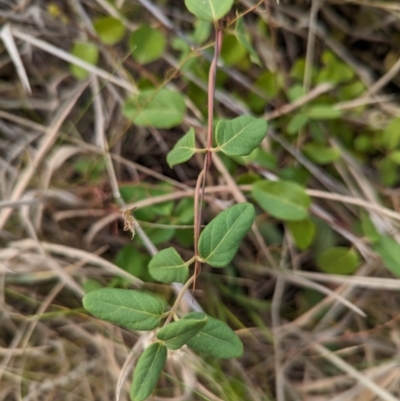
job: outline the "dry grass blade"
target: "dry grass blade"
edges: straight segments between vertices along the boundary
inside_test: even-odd
[[[10,23],[6,23],[2,28],[0,32],[0,38],[3,42],[14,65],[16,69],[18,75],[23,87],[27,91],[30,95],[32,92],[28,77],[16,45],[12,35]]]

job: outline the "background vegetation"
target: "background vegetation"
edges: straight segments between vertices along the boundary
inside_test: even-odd
[[[400,400],[399,335],[398,326],[400,261],[398,195],[400,155],[399,61],[400,7],[396,1],[318,0],[266,1],[236,0],[225,31],[216,91],[216,120],[246,114],[267,119],[268,135],[257,150],[247,157],[216,156],[206,186],[206,222],[232,203],[249,200],[257,206],[256,230],[249,234],[231,265],[216,272],[205,266],[185,307],[189,310],[200,305],[207,313],[228,323],[243,340],[245,352],[242,358],[221,362],[211,358],[201,359],[188,351],[175,353],[166,367],[154,399],[195,400]],[[139,288],[155,292],[171,303],[174,289],[154,281],[146,270],[151,254],[172,244],[189,259],[193,243],[193,190],[202,159],[194,157],[186,164],[170,168],[165,156],[192,125],[200,142],[207,122],[207,76],[212,54],[212,26],[196,20],[179,1],[69,0],[62,1],[12,0],[0,3],[1,40],[0,51],[0,400],[100,400],[129,399],[132,347],[142,348],[144,339],[139,332],[131,332],[92,318],[82,309],[83,294],[98,287]],[[120,204],[139,208],[134,212],[142,231],[132,241],[130,233],[124,233]],[[147,94],[158,94],[153,109],[142,103]],[[260,179],[291,181],[277,188]]]

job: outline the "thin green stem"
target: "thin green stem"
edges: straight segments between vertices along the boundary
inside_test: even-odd
[[[197,275],[193,274],[185,284],[182,288],[179,294],[176,299],[174,304],[171,309],[168,313],[169,314],[167,319],[164,325],[165,326],[170,323],[170,322],[178,307],[186,291],[191,285],[194,281]]]

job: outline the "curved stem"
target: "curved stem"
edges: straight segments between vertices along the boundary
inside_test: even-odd
[[[216,76],[218,59],[220,54],[222,42],[222,37],[223,31],[220,26],[217,25],[215,35],[215,50],[213,59],[210,68],[209,72],[208,91],[208,118],[207,141],[207,148],[212,148],[213,143],[213,123],[214,103],[216,80]],[[207,151],[206,158],[206,166],[207,170],[211,165],[212,161],[212,153]]]
[[[223,30],[218,22],[217,24],[215,34],[215,50],[213,59],[209,71],[208,94],[208,113],[207,136],[206,154],[204,162],[204,166],[198,177],[196,185],[195,196],[194,225],[194,242],[196,262],[194,270],[193,289],[195,288],[197,275],[200,273],[201,264],[199,260],[199,254],[198,245],[200,234],[202,218],[202,208],[205,190],[205,176],[212,163],[213,143],[213,123],[214,101],[216,80],[217,64],[221,50]]]
[[[170,322],[178,307],[186,291],[194,281],[196,277],[194,273],[185,284],[182,288],[177,298],[176,299],[174,304],[169,312],[168,311],[169,315],[164,325],[165,326],[170,323]]]

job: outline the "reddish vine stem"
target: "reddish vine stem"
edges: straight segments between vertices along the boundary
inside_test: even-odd
[[[216,81],[216,76],[218,59],[221,51],[223,32],[222,26],[218,23],[215,29],[215,50],[213,59],[209,69],[208,92],[208,113],[207,136],[207,143],[206,148],[211,149],[213,145],[213,133],[214,101]],[[194,240],[195,256],[198,257],[199,253],[198,245],[200,234],[202,215],[202,207],[204,198],[205,186],[205,179],[207,172],[211,166],[212,162],[212,152],[207,149],[205,157],[204,166],[198,177],[196,185],[194,207]],[[193,282],[193,288],[195,288],[196,278],[200,271],[201,264],[200,261],[196,258],[194,273],[195,278]]]

